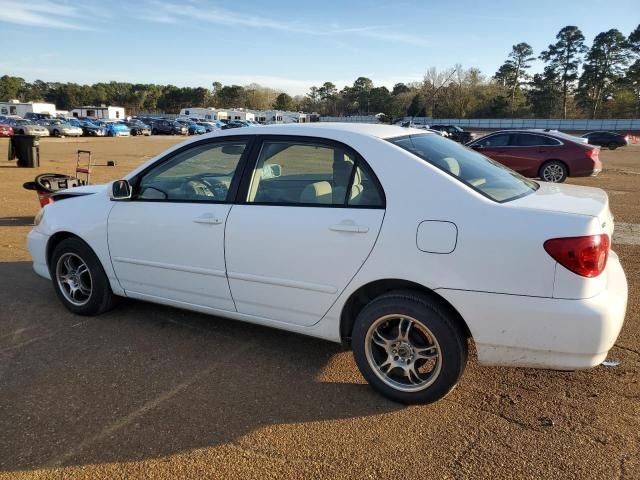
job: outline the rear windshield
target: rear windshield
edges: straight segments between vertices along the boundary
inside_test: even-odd
[[[392,143],[406,150],[456,178],[470,187],[493,200],[500,202],[505,202],[519,198],[534,192],[539,187],[537,183],[527,179],[510,169],[472,150],[439,135],[426,133],[387,139]]]

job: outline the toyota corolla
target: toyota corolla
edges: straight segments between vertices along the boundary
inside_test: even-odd
[[[596,366],[606,358],[622,327],[627,303],[627,282],[620,263],[611,246],[613,222],[606,193],[599,189],[531,181],[474,151],[432,133],[392,126],[319,124],[224,130],[179,144],[136,169],[125,178],[105,185],[77,187],[53,195],[54,202],[41,210],[27,239],[36,272],[51,280],[58,297],[68,310],[80,315],[97,315],[111,308],[117,296],[140,299],[314,336],[351,346],[359,370],[375,389],[392,399],[410,404],[438,401],[455,387],[466,365],[469,340],[473,339],[480,364],[573,370]]]

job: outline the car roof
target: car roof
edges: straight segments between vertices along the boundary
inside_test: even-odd
[[[328,122],[324,123],[264,125],[257,131],[252,129],[246,131],[256,135],[259,134],[292,135],[325,136],[334,134],[338,135],[345,132],[357,134],[364,136],[383,139],[404,136],[411,134],[434,134],[424,130],[390,125],[355,123]],[[213,136],[228,135],[238,135],[238,131],[232,132],[228,130],[221,131],[223,132],[209,134]]]

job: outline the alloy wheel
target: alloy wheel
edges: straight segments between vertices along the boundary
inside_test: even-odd
[[[384,316],[373,322],[367,332],[365,342],[365,356],[372,370],[386,385],[397,390],[405,392],[414,392],[426,389],[436,381],[442,366],[442,354],[438,341],[430,330],[420,322],[415,319],[405,315],[392,314]]]
[[[82,306],[88,303],[91,296],[93,283],[91,273],[88,266],[82,258],[76,254],[68,252],[61,255],[57,262],[55,272],[56,280],[61,291],[66,300],[76,306]]]
[[[546,166],[543,170],[542,175],[543,180],[549,182],[558,183],[565,177],[564,170],[561,165],[557,164],[551,164]]]

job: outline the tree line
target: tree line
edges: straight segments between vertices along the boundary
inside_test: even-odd
[[[59,109],[68,110],[77,106],[105,104],[123,106],[130,112],[175,112],[184,107],[203,107],[296,110],[343,116],[350,115],[384,114],[389,121],[409,115],[442,118],[502,118],[506,117],[541,118],[638,118],[640,114],[640,25],[627,36],[616,29],[598,33],[591,46],[586,46],[584,36],[577,26],[566,26],[559,31],[554,42],[536,56],[531,46],[524,41],[513,46],[505,61],[492,76],[485,75],[477,68],[463,68],[460,64],[445,70],[429,68],[420,82],[397,83],[391,90],[384,86],[375,86],[371,78],[358,77],[352,85],[340,89],[330,81],[311,87],[306,95],[291,96],[284,92],[256,84],[242,85],[224,85],[214,80],[210,88],[149,84],[134,84],[114,81],[89,85],[41,81],[27,82],[23,78],[6,75],[0,77],[0,100],[14,99],[55,103]],[[537,58],[544,62],[542,73],[529,74],[532,62]]]

